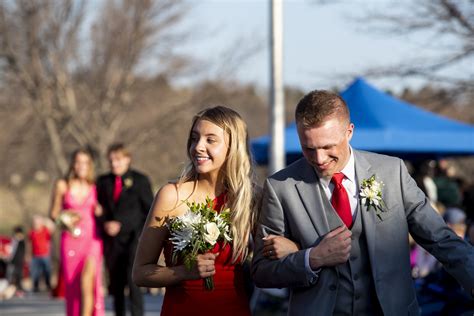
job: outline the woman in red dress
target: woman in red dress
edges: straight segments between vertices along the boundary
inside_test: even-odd
[[[255,222],[257,211],[253,170],[250,158],[246,125],[238,113],[226,107],[218,106],[201,111],[194,117],[187,143],[188,155],[190,162],[178,182],[164,185],[157,194],[140,239],[133,269],[133,279],[137,285],[147,287],[166,287],[166,292],[162,308],[161,315],[250,315],[249,302],[245,289],[245,280],[242,265],[248,256],[250,235]],[[166,224],[170,218],[184,214],[188,209],[185,202],[204,202],[207,196],[214,200],[214,209],[221,210],[224,205],[231,210],[232,244],[217,244],[211,252],[199,255],[193,269],[189,270],[182,264],[172,265],[171,261],[172,245],[169,240],[170,234]],[[214,277],[214,290],[208,292],[203,285],[203,279],[210,276]],[[164,250],[166,266],[157,266],[158,258]]]

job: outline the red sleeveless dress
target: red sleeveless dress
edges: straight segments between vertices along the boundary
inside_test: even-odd
[[[186,281],[174,286],[167,287],[161,311],[161,316],[195,315],[193,316],[204,315],[208,316],[217,315],[230,315],[241,316],[250,315],[249,300],[248,296],[245,291],[244,275],[241,264],[232,264],[232,246],[228,243],[224,248],[222,243],[218,243],[211,252],[215,253],[219,252],[219,256],[216,259],[215,264],[216,272],[214,276],[214,290],[209,291],[204,288],[203,279]],[[220,211],[224,205],[226,200],[225,194],[222,194],[214,199],[214,209]],[[165,246],[165,260],[167,265],[171,266],[172,243],[167,242]]]

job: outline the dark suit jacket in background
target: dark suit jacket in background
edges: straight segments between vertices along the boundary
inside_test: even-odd
[[[98,199],[103,208],[103,214],[98,221],[98,226],[102,230],[102,234],[104,242],[104,252],[107,269],[109,273],[109,290],[114,298],[114,309],[116,315],[125,315],[125,305],[124,289],[128,285],[129,291],[129,295],[131,302],[130,307],[132,314],[140,316],[144,314],[143,305],[143,298],[140,290],[132,281],[131,274],[137,243],[153,200],[153,196],[151,188],[150,182],[146,176],[134,170],[128,170],[122,177],[122,191],[116,204],[113,199],[113,195],[115,183],[115,176],[111,173],[101,176],[97,182]],[[106,235],[104,229],[104,222],[113,220],[121,223],[121,229],[117,235],[113,237]]]
[[[103,231],[105,252],[107,253],[109,247],[114,243],[118,243],[124,246],[138,240],[153,200],[153,195],[149,179],[144,175],[130,168],[122,177],[122,192],[116,204],[113,199],[113,194],[115,182],[115,176],[111,173],[101,176],[97,181],[98,200],[103,208],[103,214],[99,220],[99,226]],[[107,236],[103,230],[103,225],[105,221],[110,221],[112,220],[119,221],[122,225],[119,234],[114,237]]]

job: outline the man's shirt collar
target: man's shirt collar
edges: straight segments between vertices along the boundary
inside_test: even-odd
[[[340,171],[345,175],[345,178],[355,184],[355,164],[354,155],[352,147],[349,147],[350,151],[350,156],[348,161],[344,168]],[[329,185],[331,178],[327,178],[321,177],[320,178],[321,183],[327,187]]]

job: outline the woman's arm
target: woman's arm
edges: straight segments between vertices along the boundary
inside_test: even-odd
[[[65,180],[61,179],[60,179],[56,181],[56,182],[53,190],[50,209],[49,213],[49,217],[54,221],[57,219],[62,209],[62,207],[63,197],[67,189],[67,184]]]
[[[185,280],[198,279],[208,277],[215,274],[214,261],[217,255],[209,253],[203,255],[199,255],[196,265],[191,271],[187,270],[184,265],[174,266],[170,267],[166,266],[159,266],[157,263],[164,246],[164,243],[168,237],[169,233],[166,223],[169,218],[175,216],[180,215],[177,206],[177,187],[173,184],[167,184],[157,193],[150,212],[149,213],[139,241],[132,272],[132,277],[135,284],[139,286],[148,287],[164,287],[177,284]]]

